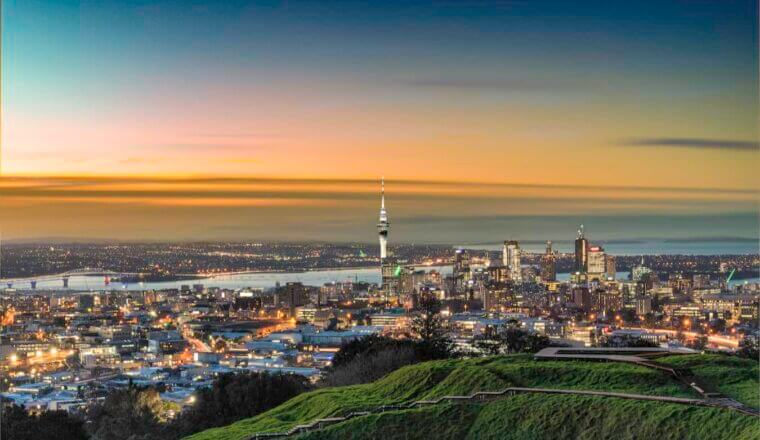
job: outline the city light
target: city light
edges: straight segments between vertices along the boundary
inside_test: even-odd
[[[0,5],[0,79],[0,332],[0,440],[93,439],[353,438],[357,440],[425,438],[745,439],[758,435],[760,346],[758,61],[760,1],[368,1],[16,1]]]

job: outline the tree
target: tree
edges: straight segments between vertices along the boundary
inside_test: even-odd
[[[654,294],[652,297],[651,304],[651,308],[652,310],[657,312],[661,311],[661,304],[660,299],[658,294]]]
[[[92,422],[89,427],[93,440],[163,440],[161,435],[162,425],[166,420],[163,416],[165,407],[161,400],[157,391],[149,388],[141,389],[133,386],[123,389],[115,390],[108,394],[104,402],[92,408],[88,415],[88,419]]]
[[[45,411],[37,415],[30,415],[22,406],[13,405],[3,408],[2,426],[0,440],[85,440],[89,438],[84,428],[84,422],[81,418],[70,415],[64,411]]]
[[[701,335],[689,340],[686,346],[695,350],[704,350],[707,346],[708,340],[707,336]]]
[[[638,317],[635,311],[636,310],[628,309],[623,309],[620,313],[621,319],[626,323],[634,323],[638,321]]]
[[[644,316],[644,326],[647,327],[655,327],[657,323],[657,321],[656,316],[652,312],[648,313]]]
[[[736,352],[738,356],[750,359],[756,360],[760,360],[760,347],[759,338],[755,336],[746,336],[742,341],[740,345],[740,349]]]
[[[642,348],[651,347],[658,347],[657,344],[648,340],[640,338],[632,337],[628,335],[619,335],[615,336],[610,336],[601,338],[599,346],[604,347],[627,348],[634,348],[638,347]]]
[[[482,335],[476,337],[474,343],[475,347],[485,354],[489,355],[519,353],[534,353],[553,345],[551,340],[547,336],[529,332],[520,328],[518,322],[514,320],[510,320],[507,324],[499,330],[489,329]]]
[[[443,344],[450,344],[446,338],[442,343],[430,337],[426,340],[409,338],[397,339],[373,334],[354,340],[343,345],[335,355],[323,381],[323,385],[330,386],[336,386],[372,382],[401,367],[423,361],[448,357],[450,353],[450,346]]]
[[[251,417],[281,404],[293,397],[306,391],[311,388],[306,378],[298,375],[253,372],[245,374],[224,374],[215,380],[211,388],[203,389],[197,392],[195,404],[181,413],[182,414],[167,428],[176,439],[209,428],[227,425],[239,420]]]
[[[348,364],[357,358],[362,357],[368,357],[390,348],[401,348],[405,347],[415,349],[415,341],[408,339],[395,339],[375,334],[356,339],[342,345],[340,349],[334,356],[332,362],[332,368],[334,369],[342,367]]]
[[[325,329],[325,330],[330,331],[336,330],[338,326],[339,322],[339,320],[335,317],[330,317],[328,321],[328,323]]]
[[[474,337],[473,342],[474,347],[482,353],[486,355],[497,355],[503,352],[503,342],[500,337],[498,330],[493,327],[487,327],[483,333]]]
[[[355,357],[347,363],[343,363],[338,367],[329,370],[321,383],[325,386],[342,386],[372,382],[404,366],[419,362],[419,358],[413,345],[400,345],[394,346],[389,346],[376,351]]]
[[[420,345],[421,353],[426,360],[439,359],[444,359],[450,357],[453,351],[453,344],[446,334],[440,314],[441,303],[432,293],[421,293],[417,309],[414,314],[411,325],[413,334],[420,340]]]
[[[554,344],[547,336],[534,333],[527,333],[523,347],[523,352],[528,353],[536,353],[546,348],[552,346],[557,346],[565,344]]]
[[[723,318],[718,318],[712,321],[711,321],[709,325],[710,325],[711,329],[719,333],[724,332],[726,329],[726,322]]]

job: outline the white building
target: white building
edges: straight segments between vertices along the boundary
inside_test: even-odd
[[[509,278],[516,282],[522,282],[521,259],[521,251],[517,241],[505,241],[503,248],[503,265],[508,268]]]
[[[590,274],[606,274],[606,255],[603,248],[600,246],[590,246],[588,250],[587,257],[587,272]]]

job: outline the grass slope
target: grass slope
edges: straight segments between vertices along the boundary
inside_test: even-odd
[[[698,355],[689,355],[671,356],[658,358],[657,362],[677,368],[689,368],[694,375],[708,383],[724,394],[731,397],[744,404],[760,410],[760,363],[754,360],[716,354]]]
[[[300,395],[278,407],[254,417],[240,421],[228,426],[204,431],[188,438],[194,440],[241,440],[256,432],[284,431],[298,424],[309,422],[315,419],[386,405],[455,394],[468,394],[475,391],[500,389],[515,386],[611,391],[655,395],[697,397],[660,371],[628,364],[575,361],[534,361],[531,355],[506,356],[460,360],[435,361],[405,367],[373,383],[354,386],[323,389]],[[445,426],[427,424],[427,433],[433,425],[437,431]],[[415,411],[404,411],[402,417],[413,415]],[[445,411],[464,411],[454,407]],[[443,409],[424,409],[423,413]],[[549,398],[543,395],[539,400]],[[381,417],[390,417],[393,413]]]
[[[760,424],[755,418],[724,410],[662,403],[580,396],[540,395],[519,395],[513,398],[480,404],[448,405],[364,416],[299,436],[299,440],[321,440],[341,438],[362,439],[388,438],[399,439],[429,439],[434,428],[436,439],[518,439],[523,440],[546,439],[644,439],[655,438],[660,440],[702,439],[731,440],[760,438]]]

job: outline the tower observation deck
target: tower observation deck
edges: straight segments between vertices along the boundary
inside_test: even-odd
[[[384,190],[384,178],[381,181],[381,206],[379,216],[379,221],[377,225],[380,247],[380,254],[381,262],[387,258],[387,240],[390,224],[389,222],[385,205]]]

